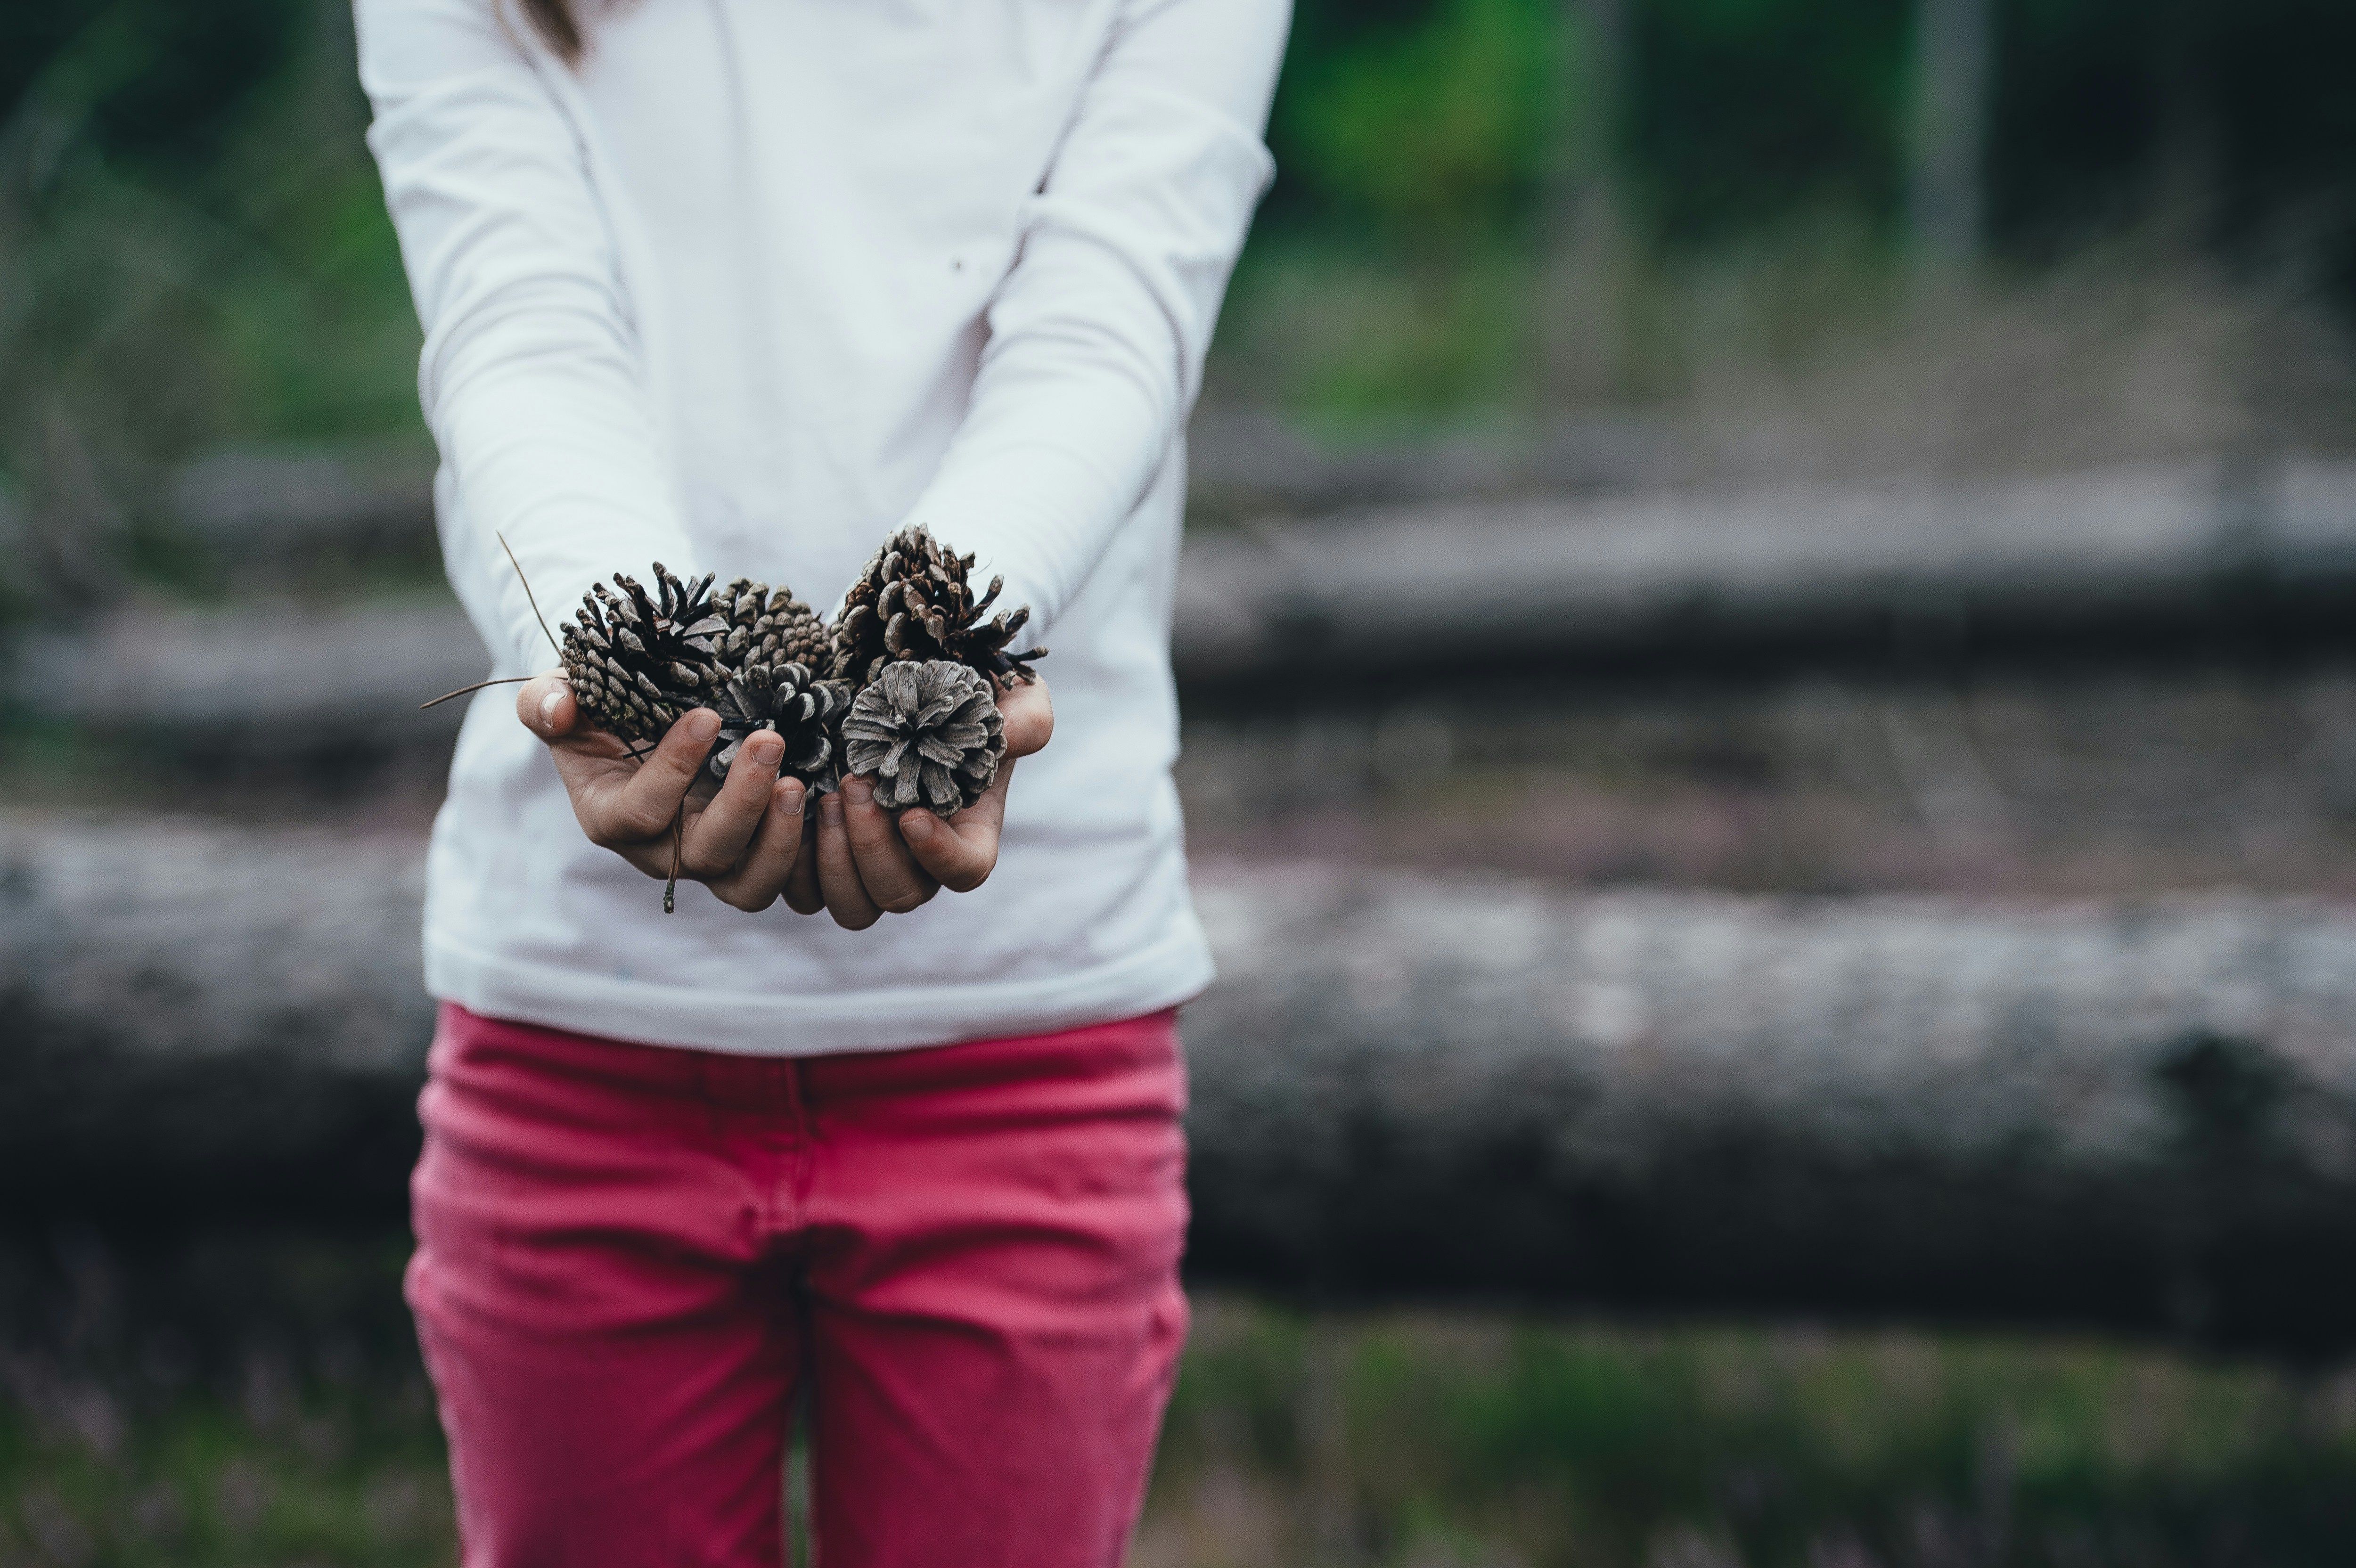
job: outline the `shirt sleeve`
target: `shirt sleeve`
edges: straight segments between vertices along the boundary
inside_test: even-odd
[[[423,412],[462,501],[463,528],[444,524],[444,563],[455,588],[487,634],[499,662],[544,668],[553,656],[499,539],[510,545],[552,625],[588,585],[619,568],[642,574],[654,559],[684,575],[695,570],[646,379],[646,363],[617,240],[592,184],[588,150],[563,102],[564,69],[502,19],[493,0],[355,0],[359,78],[374,110],[369,136],[424,334],[419,380]]]
[[[1036,629],[1050,628],[1158,474],[1194,401],[1225,286],[1274,165],[1261,139],[1290,16],[1288,0],[1133,0],[1124,7],[1037,195],[1024,206],[1020,255],[987,311],[988,336],[966,415],[941,464],[907,518],[978,559],[977,571],[1007,577],[1006,604],[1030,603]]]

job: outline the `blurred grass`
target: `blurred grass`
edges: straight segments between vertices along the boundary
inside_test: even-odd
[[[1489,1314],[1315,1313],[1214,1294],[1203,1301],[1134,1558],[1140,1568],[2305,1568],[2342,1563],[2356,1531],[2356,1380],[2111,1345],[1895,1332],[1677,1327],[1642,1329]],[[397,1300],[400,1243],[220,1239],[139,1253],[80,1235],[0,1254],[0,1562],[11,1568],[421,1564],[451,1559],[451,1514],[437,1430]]]
[[[269,1563],[312,1563],[395,1568],[452,1562],[454,1536],[442,1450],[423,1388],[412,1386],[388,1399],[371,1389],[308,1390],[288,1398],[282,1413],[194,1399],[102,1447],[83,1440],[60,1441],[20,1418],[0,1424],[0,1476],[7,1477],[0,1561],[14,1564],[177,1564],[254,1568]]]
[[[2127,1349],[1898,1334],[1691,1328],[1648,1331],[1457,1317],[1313,1318],[1215,1301],[1202,1325],[1172,1421],[1138,1561],[1143,1568],[1279,1563],[1681,1565],[2188,1564],[2332,1563],[2356,1523],[2356,1432],[2343,1390],[2251,1366],[2205,1365]]]
[[[1884,239],[1838,212],[1809,216],[1699,257],[1640,248],[1565,258],[1531,244],[1469,245],[1438,255],[1318,236],[1272,235],[1255,243],[1237,270],[1211,369],[1211,391],[1237,402],[1275,404],[1309,421],[1343,427],[1384,419],[1444,423],[1538,413],[1550,406],[1651,407],[1688,402],[1738,369],[1788,379],[1901,333],[1912,320],[1902,254]],[[1553,362],[1561,347],[1557,330],[1610,316],[1610,340],[1601,357],[1569,386]]]
[[[110,6],[54,41],[0,118],[0,614],[53,610],[59,601],[114,589],[128,572],[171,579],[177,550],[166,504],[171,464],[216,443],[420,433],[413,383],[418,333],[378,183],[361,138],[367,112],[353,78],[348,8],[288,1],[219,20],[125,4]]]
[[[1258,241],[1238,270],[1206,379],[1206,402],[1276,408],[1304,430],[1345,443],[1429,441],[1436,432],[1518,432],[1537,442],[1556,421],[1637,422],[1654,437],[1644,483],[1737,486],[1799,480],[2051,473],[2124,464],[2356,449],[2356,339],[2295,266],[2267,276],[2231,274],[2144,231],[2030,272],[1993,268],[1954,290],[1925,291],[1890,242],[1837,212],[1826,212],[1698,254],[1624,244],[1561,255],[1498,244],[1441,259],[1280,234]]]

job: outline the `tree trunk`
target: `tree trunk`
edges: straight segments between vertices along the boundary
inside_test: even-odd
[[[1187,1017],[1196,1067],[1194,1264],[1201,1274],[1343,1296],[1476,1293],[1674,1313],[1758,1313],[2075,1325],[2312,1348],[2356,1339],[2356,912],[2329,904],[2213,898],[2118,907],[1997,908],[1889,897],[1814,901],[1630,891],[1580,895],[1512,883],[1282,869],[1204,879],[1197,891],[1221,953],[1221,983]]]
[[[1919,0],[1917,10],[1917,57],[1912,156],[1909,192],[1912,225],[1920,261],[1935,274],[1951,275],[1965,271],[1978,257],[1985,222],[1985,155],[1992,55],[1993,0]]]
[[[1222,978],[1185,1019],[1194,1079],[1192,1267],[1197,1277],[1333,1297],[1507,1298],[1651,1313],[1789,1314],[2100,1328],[2307,1350],[2356,1339],[2356,910],[2320,902],[2205,897],[2124,907],[1987,907],[1901,898],[1809,902],[1665,892],[1572,893],[1526,883],[1326,869],[1205,867],[1196,884]],[[234,1216],[385,1219],[400,1213],[430,1009],[417,987],[418,851],[412,843],[129,821],[0,820],[0,1176],[11,1213],[154,1221]]]
[[[2208,640],[2270,648],[2303,641],[2345,646],[2356,615],[2356,468],[2305,462],[2227,475],[2203,464],[1935,490],[1911,485],[1796,488],[1719,497],[1676,494],[1582,501],[1548,498],[1403,507],[1189,539],[1173,616],[1177,676],[1191,701],[1317,701],[1353,687],[1456,677],[1470,670],[1546,676],[1706,667],[1755,674],[1778,660],[1945,667],[2008,651],[2179,654]],[[7,676],[15,702],[51,719],[241,758],[447,741],[465,704],[419,712],[418,702],[484,676],[488,662],[455,604],[430,601],[318,614],[279,606],[170,615],[145,610],[86,630],[27,638]]]

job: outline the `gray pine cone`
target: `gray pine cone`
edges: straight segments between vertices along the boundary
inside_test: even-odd
[[[1005,747],[1002,721],[989,680],[969,667],[948,660],[885,663],[873,682],[859,692],[841,725],[845,764],[851,773],[873,775],[877,804],[893,812],[921,805],[943,816],[972,805],[991,785]]]
[[[772,731],[781,735],[787,747],[782,770],[825,792],[835,787],[834,744],[830,735],[833,724],[851,703],[844,683],[817,680],[803,663],[788,662],[774,665],[753,663],[730,673],[712,706],[722,720],[722,728],[707,763],[714,778],[724,778],[744,741],[760,731]]]

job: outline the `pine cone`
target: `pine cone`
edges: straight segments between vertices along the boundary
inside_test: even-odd
[[[714,610],[727,620],[729,628],[719,650],[723,664],[737,668],[752,664],[798,663],[819,672],[830,662],[830,633],[817,613],[782,586],[772,593],[767,585],[741,578],[733,581],[714,598]]]
[[[837,786],[834,728],[852,702],[846,683],[817,680],[805,664],[789,662],[771,666],[755,663],[730,675],[712,706],[723,723],[707,764],[713,776],[723,780],[744,741],[756,731],[771,731],[783,736],[787,751],[780,769],[827,794]]]
[[[728,622],[713,613],[709,576],[686,584],[658,562],[653,567],[660,595],[651,597],[634,578],[617,572],[613,579],[618,596],[600,582],[583,597],[581,612],[564,624],[561,653],[567,678],[582,710],[597,725],[628,742],[658,741],[681,714],[710,701],[725,678],[717,657],[718,638],[728,630]]]
[[[830,675],[862,687],[875,680],[885,664],[947,660],[967,665],[999,684],[1036,678],[1030,662],[1045,656],[1045,648],[1005,651],[1029,617],[1028,606],[981,619],[1003,587],[1003,578],[994,578],[977,602],[969,579],[975,557],[948,551],[922,527],[899,530],[876,552],[850,590],[833,631]]]
[[[991,785],[1005,748],[1002,721],[991,682],[968,666],[947,660],[886,660],[874,682],[859,692],[841,725],[846,765],[854,773],[874,775],[876,803],[894,812],[920,805],[943,816],[972,805]]]

